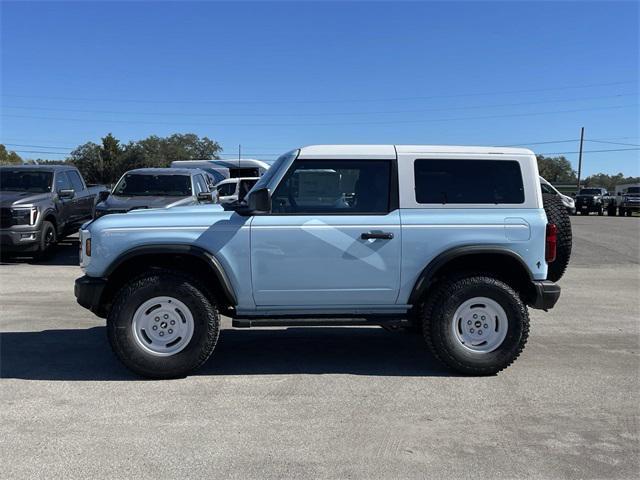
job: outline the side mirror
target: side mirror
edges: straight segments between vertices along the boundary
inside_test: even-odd
[[[105,190],[106,191],[103,191],[99,192],[98,197],[98,201],[101,202],[105,201],[110,195],[110,192]]]
[[[262,188],[251,193],[248,197],[248,204],[249,210],[255,213],[267,213],[271,211],[271,198],[270,193],[268,188]]]
[[[197,198],[198,202],[211,202],[212,200],[212,193],[210,192],[201,192],[197,194]]]
[[[58,194],[59,198],[64,199],[72,199],[75,195],[75,191],[72,189],[62,189],[58,191]]]

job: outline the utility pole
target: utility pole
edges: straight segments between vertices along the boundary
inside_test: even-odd
[[[578,192],[579,192],[581,184],[581,179],[582,157],[583,149],[584,131],[584,127],[582,127],[581,130],[580,140],[579,151],[578,167],[577,186]]]
[[[241,144],[239,144],[238,147],[238,167],[240,170],[241,166]]]

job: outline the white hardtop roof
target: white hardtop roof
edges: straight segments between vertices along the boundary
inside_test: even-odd
[[[487,155],[491,154],[502,155],[533,155],[532,150],[522,148],[467,146],[421,145],[315,145],[302,147],[298,158],[305,159],[339,158],[368,159],[396,159],[396,153],[401,154],[431,154],[435,153],[450,154],[466,154]]]
[[[216,186],[223,184],[232,183],[237,183],[242,180],[256,180],[256,181],[260,179],[260,177],[232,177],[223,180],[217,183]]]

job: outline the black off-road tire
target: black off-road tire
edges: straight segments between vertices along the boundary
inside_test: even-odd
[[[610,204],[607,208],[607,215],[610,216],[615,216],[616,214],[616,209],[615,205]]]
[[[556,225],[558,229],[558,237],[556,255],[556,259],[548,265],[548,270],[547,279],[555,282],[561,279],[566,270],[570,260],[572,248],[572,230],[570,217],[561,201],[556,195],[548,194],[543,194],[543,199],[544,209],[547,216],[548,222]]]
[[[107,332],[109,341],[114,352],[124,365],[134,372],[144,377],[157,379],[180,378],[199,368],[212,354],[218,338],[220,321],[216,303],[211,294],[205,287],[189,276],[178,272],[157,269],[149,271],[133,279],[123,286],[117,294],[107,320]],[[145,301],[158,296],[170,296],[184,303],[192,313],[194,321],[194,331],[191,339],[184,349],[170,356],[158,356],[145,351],[137,342],[134,336],[132,325],[134,313]]]
[[[509,285],[492,277],[478,276],[471,276],[444,281],[432,291],[420,308],[420,313],[423,323],[423,334],[429,349],[437,359],[455,371],[469,375],[492,375],[506,368],[513,363],[523,350],[528,338],[529,328],[529,318],[527,308],[518,294]],[[496,301],[504,310],[507,315],[508,327],[505,339],[495,350],[485,353],[474,352],[467,349],[455,338],[453,330],[453,316],[462,303],[474,297],[485,297]]]
[[[38,249],[35,255],[37,259],[46,259],[50,254],[53,248],[57,242],[57,233],[54,225],[50,222],[45,220],[42,224],[39,241]]]
[[[618,210],[618,216],[625,216],[625,209],[623,207],[619,207]]]

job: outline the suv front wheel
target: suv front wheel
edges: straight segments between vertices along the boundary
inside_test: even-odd
[[[219,315],[214,301],[205,288],[192,278],[175,272],[155,269],[130,281],[118,293],[107,320],[108,337],[113,350],[120,360],[133,372],[148,378],[171,378],[182,377],[201,366],[213,352],[219,334]]]
[[[492,375],[509,366],[519,355],[523,349],[528,338],[529,320],[527,309],[517,293],[507,284],[492,277],[478,276],[471,276],[443,282],[423,305],[421,311],[424,336],[431,351],[438,359],[457,372],[473,375]]]

